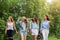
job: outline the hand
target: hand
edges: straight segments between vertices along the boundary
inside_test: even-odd
[[[30,34],[32,34],[32,31],[30,29]]]
[[[17,34],[18,34],[17,30],[16,33]]]
[[[42,35],[42,31],[40,31],[41,36]]]

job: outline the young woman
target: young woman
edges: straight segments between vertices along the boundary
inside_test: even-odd
[[[37,21],[37,17],[36,19],[35,15],[30,23],[30,32],[33,38],[33,40],[37,40],[38,33],[39,29],[39,25]]]
[[[16,33],[18,33],[16,29],[14,21],[12,17],[10,16],[9,15],[6,27],[5,34],[9,35],[8,36],[8,40],[13,40],[13,31],[15,28]]]
[[[22,20],[22,21],[17,20],[17,22],[16,22],[20,27],[20,28],[21,40],[26,40],[27,32],[28,27],[27,26],[27,21],[25,17],[23,15]]]
[[[41,29],[40,29],[42,33],[43,37],[43,40],[48,40],[48,36],[49,32],[50,21],[47,15],[44,15],[44,19],[41,23]]]

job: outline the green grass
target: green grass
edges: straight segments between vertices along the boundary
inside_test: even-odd
[[[60,39],[59,39],[54,36],[49,36],[49,40],[60,40]],[[14,35],[14,40],[21,40],[21,39],[20,35]],[[27,38],[27,40],[32,40],[32,39],[31,35],[28,35]]]
[[[60,39],[58,39],[54,36],[50,36],[49,39],[50,40],[60,40]]]

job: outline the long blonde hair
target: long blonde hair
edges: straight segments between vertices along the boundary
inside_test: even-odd
[[[14,22],[13,18],[11,17],[13,16],[9,16],[7,22],[9,22],[11,19],[11,22]],[[10,20],[9,19],[10,17]]]
[[[26,27],[28,27],[28,22],[26,17],[25,16],[21,17],[23,18],[25,23],[26,23]]]

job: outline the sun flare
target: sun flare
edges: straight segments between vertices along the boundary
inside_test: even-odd
[[[51,3],[53,1],[51,0],[47,0],[48,3]]]

